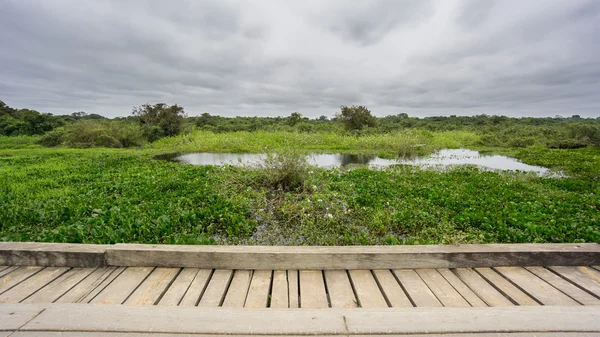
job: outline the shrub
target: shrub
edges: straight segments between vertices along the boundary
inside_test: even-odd
[[[267,154],[263,162],[258,165],[259,173],[258,171],[257,182],[264,187],[286,191],[300,190],[304,187],[304,183],[308,176],[309,166],[306,156],[292,151],[285,151],[283,152]]]
[[[63,128],[59,128],[46,134],[39,142],[42,146],[52,147],[62,145],[79,148],[102,147],[118,148],[140,146],[145,142],[142,130],[138,125],[130,123],[114,121],[92,120],[80,120]]]
[[[46,147],[55,147],[63,144],[65,141],[66,132],[64,128],[58,128],[47,133],[39,140],[39,144]]]
[[[350,131],[355,130],[360,130],[367,127],[375,127],[377,124],[377,120],[365,106],[354,106],[354,105],[350,107],[346,106],[341,106],[341,113],[336,114],[336,118],[341,121],[345,128]]]
[[[174,105],[168,106],[164,103],[158,103],[153,105],[145,104],[139,107],[135,107],[132,112],[132,115],[138,117],[141,125],[145,127],[147,138],[152,141],[162,137],[174,136],[180,134],[184,127],[184,119],[186,115],[184,108],[178,105]]]

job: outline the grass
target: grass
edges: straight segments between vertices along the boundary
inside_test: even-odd
[[[186,136],[165,139],[139,149],[90,149],[44,148],[35,145],[35,137],[0,137],[0,240],[21,241],[104,243],[130,242],[179,244],[328,245],[496,243],[545,242],[596,242],[600,240],[600,148],[563,150],[538,147],[518,148],[478,148],[483,150],[517,157],[527,163],[564,170],[568,177],[560,179],[536,176],[532,174],[482,171],[469,166],[441,172],[400,165],[381,170],[301,168],[299,176],[292,174],[295,188],[285,188],[265,178],[276,174],[253,167],[223,167],[193,166],[150,159],[157,153],[202,151],[267,152],[293,148],[298,152],[368,152],[389,156],[405,153],[424,153],[446,147],[475,147],[479,137],[467,132],[438,132],[412,131],[393,134],[357,137],[328,134],[269,133],[265,132],[219,134],[196,132]],[[292,159],[281,171],[296,172],[297,164]]]

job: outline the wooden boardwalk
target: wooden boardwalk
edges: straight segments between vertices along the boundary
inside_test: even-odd
[[[69,303],[114,304],[132,306],[156,305],[163,306],[233,307],[244,308],[367,308],[414,307],[556,306],[600,305],[600,267],[575,266],[467,268],[447,269],[346,270],[243,270],[149,267],[114,267],[84,268],[21,266],[0,266],[0,303]]]
[[[128,245],[84,245],[29,243],[0,243],[0,337],[74,336],[95,337],[179,337],[183,336],[228,337],[255,335],[268,336],[401,336],[424,337],[530,337],[537,336],[600,337],[600,245],[590,244],[425,246],[399,247],[259,247]]]

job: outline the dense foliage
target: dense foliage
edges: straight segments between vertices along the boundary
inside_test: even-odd
[[[92,149],[44,148],[31,144],[36,138],[0,137],[0,240],[102,243],[127,242],[195,244],[199,243],[321,245],[546,242],[597,242],[600,238],[600,149],[490,148],[486,150],[512,155],[526,162],[562,170],[568,175],[563,178],[538,177],[533,174],[483,171],[472,167],[461,167],[443,172],[407,166],[395,166],[385,170],[308,168],[292,156],[274,156],[264,164],[271,168],[194,166],[151,159],[154,155],[168,151],[221,151],[270,149],[276,151],[295,145],[297,150],[313,151],[318,145],[351,152],[371,152],[376,148],[383,153],[393,153],[397,147],[416,137],[432,144],[428,149],[463,146],[478,141],[478,136],[460,131],[408,135],[340,136],[323,134],[316,142],[310,135],[287,133],[248,133],[220,134],[202,132],[164,139],[142,149]]]
[[[0,101],[0,135],[10,136],[21,135],[42,135],[59,128],[57,132],[42,140],[42,144],[49,146],[60,145],[82,147],[130,147],[190,132],[194,129],[219,133],[269,131],[314,134],[322,133],[359,136],[394,133],[407,130],[438,131],[467,131],[481,136],[478,145],[483,146],[524,148],[530,146],[542,146],[550,148],[578,148],[590,146],[600,146],[600,118],[581,118],[576,115],[567,118],[558,116],[551,118],[512,118],[504,116],[443,116],[419,118],[411,117],[404,113],[377,118],[364,106],[344,106],[330,119],[326,116],[310,119],[295,111],[287,117],[226,117],[211,115],[207,113],[189,117],[181,106],[161,103],[152,105],[146,104],[134,109],[130,117],[108,120],[100,115],[77,112],[70,115],[58,116],[43,114],[33,110],[10,108]],[[69,135],[81,135],[81,131],[89,128],[93,134],[82,137],[91,141],[82,144],[81,139],[70,139]]]

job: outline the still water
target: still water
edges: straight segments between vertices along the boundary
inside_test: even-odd
[[[351,165],[364,165],[376,168],[399,164],[412,165],[427,168],[443,169],[454,166],[468,164],[491,170],[501,170],[533,172],[542,175],[549,174],[549,169],[543,167],[530,165],[520,162],[514,158],[498,155],[489,155],[481,154],[477,151],[465,149],[444,149],[430,155],[408,159],[383,159],[373,155],[360,154],[356,155],[344,154],[314,154],[308,156],[308,160],[311,165],[322,167],[339,167]],[[206,153],[181,154],[168,154],[155,157],[159,159],[180,162],[193,165],[251,165],[259,163],[265,158],[265,154]]]

